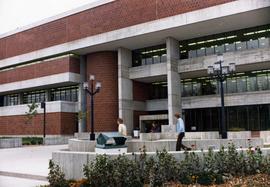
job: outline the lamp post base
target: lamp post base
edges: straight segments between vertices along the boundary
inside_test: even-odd
[[[222,135],[222,139],[227,139],[228,137],[227,136],[227,132],[223,132]]]
[[[91,132],[90,136],[90,140],[95,140],[95,134],[94,133],[92,134]]]

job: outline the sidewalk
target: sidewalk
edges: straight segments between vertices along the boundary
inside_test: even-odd
[[[3,187],[18,186],[29,187],[41,185],[47,183],[46,178],[49,172],[48,167],[49,159],[51,159],[52,153],[54,151],[62,149],[67,149],[68,145],[54,145],[52,146],[30,146],[19,148],[4,149],[0,149],[0,186]]]

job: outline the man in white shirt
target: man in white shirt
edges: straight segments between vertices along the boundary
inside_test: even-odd
[[[122,136],[127,136],[127,129],[125,124],[123,124],[123,119],[119,118],[117,120],[118,126],[118,130],[119,134],[124,135]]]
[[[182,139],[184,138],[185,134],[185,127],[183,119],[181,118],[181,114],[179,113],[175,113],[175,117],[177,118],[176,128],[176,132],[178,133],[178,135],[176,147],[176,151],[180,151],[182,147],[185,150],[191,150],[191,149],[187,147],[182,144]]]

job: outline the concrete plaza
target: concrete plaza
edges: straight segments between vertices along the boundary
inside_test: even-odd
[[[18,148],[4,149],[0,149],[0,186],[3,187],[17,186],[24,187],[32,187],[41,185],[48,184],[46,177],[47,177],[49,171],[48,168],[49,158],[50,160],[52,156],[52,152],[58,150],[67,148],[67,145],[58,145],[54,146],[30,146]]]

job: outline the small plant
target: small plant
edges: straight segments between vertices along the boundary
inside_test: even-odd
[[[23,137],[22,140],[22,144],[25,145],[38,145],[43,144],[43,138],[39,137]]]
[[[33,118],[38,114],[37,109],[39,106],[38,104],[34,103],[30,104],[28,104],[27,107],[28,107],[28,111],[24,113],[26,113],[26,124],[32,123]]]
[[[59,166],[60,165],[55,164],[51,159],[49,162],[49,169],[48,180],[51,187],[68,187],[69,185],[66,179],[65,180],[65,175]]]

